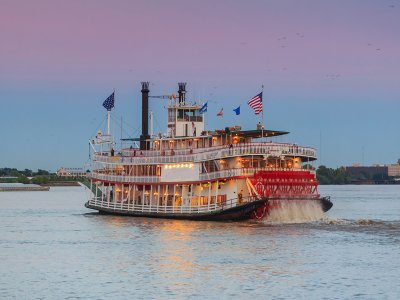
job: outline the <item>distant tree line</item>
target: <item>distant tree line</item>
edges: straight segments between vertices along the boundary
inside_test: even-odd
[[[388,175],[381,172],[379,173],[371,174],[367,172],[361,171],[356,174],[350,174],[347,172],[345,167],[340,167],[335,169],[331,168],[322,165],[318,167],[317,172],[317,179],[321,185],[332,184],[345,184],[365,182],[390,180],[391,179]]]
[[[48,171],[40,169],[39,168],[37,172],[35,172],[29,169],[19,170],[18,170],[15,168],[0,168],[0,177],[6,176],[17,177],[20,175],[23,175],[27,177],[31,177],[41,175],[50,175],[50,173]]]
[[[46,184],[50,182],[65,181],[77,181],[83,178],[71,177],[58,177],[55,173],[51,173],[45,170],[39,169],[35,172],[29,169],[19,170],[15,168],[0,168],[0,182],[13,183],[22,183],[27,184],[31,183],[36,184]],[[13,178],[6,178],[8,177],[15,177]]]
[[[347,184],[351,183],[352,179],[346,172],[346,170],[344,167],[340,167],[336,169],[330,168],[325,167],[327,166],[322,165],[318,167],[317,172],[317,179],[319,183],[323,185],[330,184]]]

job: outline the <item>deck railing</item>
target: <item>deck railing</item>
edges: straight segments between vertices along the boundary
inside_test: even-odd
[[[267,167],[265,168],[235,168],[229,169],[206,173],[201,173],[199,176],[199,180],[202,181],[214,180],[220,178],[228,178],[238,176],[252,176],[255,172],[262,171],[309,171],[315,175],[315,170],[296,169],[286,168],[271,168]],[[130,183],[157,183],[161,182],[161,176],[134,176],[116,175],[106,174],[100,171],[94,170],[91,174],[92,179],[95,179],[113,182]]]
[[[172,206],[152,204],[136,204],[125,201],[118,202],[112,201],[109,202],[105,199],[102,200],[101,197],[94,197],[89,200],[89,204],[95,208],[104,208],[119,211],[134,212],[138,212],[168,214],[174,213],[175,214],[191,214],[211,212],[226,210],[227,209],[238,206],[258,200],[256,197],[243,197],[239,204],[238,199],[230,199],[223,202],[206,204],[207,205]]]
[[[92,179],[96,179],[101,180],[113,182],[135,183],[157,183],[161,181],[161,178],[158,176],[134,176],[116,175],[106,174],[101,172],[93,171],[92,170],[91,175]]]
[[[112,164],[123,164],[127,165],[134,164],[152,164],[167,163],[190,162],[199,162],[214,159],[246,155],[265,155],[273,157],[288,156],[301,156],[313,159],[317,158],[315,149],[308,147],[303,147],[292,144],[270,143],[241,143],[237,144],[211,147],[206,150],[202,148],[198,149],[170,150],[159,150],[135,151],[135,157],[132,150],[123,150],[121,155],[113,156],[109,156],[108,152],[99,153],[94,154],[94,161],[102,162]]]

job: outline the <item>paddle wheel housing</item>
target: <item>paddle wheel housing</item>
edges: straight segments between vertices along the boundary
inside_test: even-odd
[[[320,196],[318,192],[318,183],[315,174],[307,170],[295,171],[288,171],[260,171],[254,174],[253,178],[249,178],[252,184],[259,197],[270,199],[265,205],[253,213],[253,219],[260,219],[266,216],[270,210],[280,206],[280,200],[319,200]]]
[[[302,171],[260,171],[254,174],[254,177],[250,180],[257,192],[259,196],[271,199],[272,198],[283,198],[287,199],[296,198],[305,198],[310,199],[319,198],[318,188],[317,190],[318,183],[314,174],[309,171],[306,170]]]

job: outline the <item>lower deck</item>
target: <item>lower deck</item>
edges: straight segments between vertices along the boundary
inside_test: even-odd
[[[228,201],[224,203],[218,204],[188,207],[180,206],[181,207],[169,206],[140,205],[128,203],[106,202],[94,198],[88,201],[85,205],[88,208],[97,210],[102,213],[140,217],[164,218],[198,220],[225,221],[234,221],[250,219],[255,211],[267,203],[267,199],[260,199],[252,197],[247,199],[239,204],[235,201]]]
[[[317,187],[317,182],[314,174],[309,171],[280,171],[260,171],[255,173],[250,177],[234,177],[202,183],[203,182],[192,183],[130,184],[102,181],[93,179],[90,184],[93,194],[86,206],[103,212],[142,216],[191,218],[192,215],[203,216],[230,211],[243,210],[246,206],[255,208],[253,204],[261,201],[265,203],[269,200],[321,200]],[[240,218],[245,218],[242,214]]]

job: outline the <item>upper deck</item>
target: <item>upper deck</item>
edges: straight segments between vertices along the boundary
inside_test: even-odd
[[[294,144],[266,142],[252,142],[248,143],[241,143],[225,145],[218,145],[205,148],[175,149],[151,150],[125,149],[111,157],[109,152],[98,152],[94,154],[93,161],[109,164],[139,165],[162,164],[186,162],[201,162],[209,160],[213,160],[241,156],[250,156],[261,155],[265,157],[300,157],[304,161],[312,161],[317,159],[315,149],[310,147],[304,147]]]
[[[163,96],[149,96],[149,82],[142,82],[142,133],[139,138],[129,139],[123,139],[123,141],[140,142],[140,145],[122,146],[118,151],[112,147],[116,145],[108,135],[102,135],[101,131],[91,142],[94,153],[92,159],[97,164],[97,168],[108,165],[161,165],[175,163],[201,163],[238,157],[239,158],[264,160],[266,164],[274,164],[274,160],[287,160],[299,158],[299,162],[308,162],[316,160],[316,152],[314,148],[298,146],[297,144],[272,142],[265,139],[287,134],[289,132],[265,129],[262,124],[258,123],[255,130],[242,130],[240,126],[225,127],[225,129],[210,131],[204,129],[204,114],[207,110],[207,102],[200,105],[190,101],[186,101],[186,83],[179,83],[179,98],[173,95],[168,97],[169,101],[168,109],[168,127],[167,133],[163,135],[153,136],[152,130],[148,133],[148,106],[149,98],[165,97]]]

